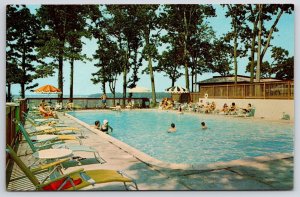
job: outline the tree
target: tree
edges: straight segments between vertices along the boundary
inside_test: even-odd
[[[92,60],[85,55],[87,54],[81,54],[82,48],[84,43],[82,42],[81,38],[84,37],[90,37],[90,32],[86,29],[87,25],[86,21],[94,11],[98,9],[98,6],[90,5],[82,5],[81,9],[77,9],[78,13],[79,11],[81,15],[81,17],[71,19],[70,23],[73,24],[74,28],[75,31],[72,31],[68,33],[67,41],[68,43],[66,50],[66,59],[68,59],[69,60],[71,69],[70,70],[70,97],[71,101],[73,100],[74,74],[74,63],[76,60],[79,61],[84,61],[88,60],[90,61]]]
[[[209,54],[207,55],[211,56],[212,60],[211,59],[212,63],[208,65],[208,67],[210,71],[219,73],[222,76],[226,76],[230,74],[230,72],[232,69],[230,65],[232,64],[232,47],[228,43],[224,41],[224,38],[219,38],[221,39],[217,39],[214,41],[212,50],[208,51]]]
[[[178,40],[178,42],[183,49],[183,54],[182,58],[184,63],[185,74],[186,88],[190,90],[189,83],[189,73],[188,68],[189,70],[190,53],[188,44],[190,43],[191,36],[195,33],[198,27],[203,23],[205,18],[215,16],[215,9],[210,5],[165,5],[165,11],[162,15],[163,19],[162,20],[162,26],[168,33],[170,35]]]
[[[247,18],[246,13],[245,6],[240,5],[236,5],[228,4],[225,6],[227,7],[227,11],[225,16],[231,18],[231,21],[232,31],[228,33],[227,34],[225,38],[227,41],[231,41],[233,38],[233,58],[234,68],[235,84],[237,84],[238,63],[238,62],[237,58],[245,56],[245,52],[238,44],[238,39],[240,38],[244,28],[245,28],[245,22]]]
[[[251,54],[249,60],[251,63],[250,74],[251,78],[250,79],[251,83],[253,82],[254,74],[254,61],[259,67],[263,66],[263,59],[268,49],[271,45],[271,41],[273,37],[273,33],[279,31],[276,27],[281,17],[284,13],[291,14],[294,9],[293,5],[285,4],[261,4],[251,5],[252,4],[244,6],[250,14],[248,18],[247,18],[250,23],[252,23],[252,29],[247,26],[248,30],[247,30],[250,35],[247,36],[250,36],[242,41],[246,42],[251,41],[251,44],[246,44],[246,48],[251,48]],[[256,80],[259,81],[260,79],[260,69],[256,69]],[[271,25],[269,29],[267,29],[265,24],[269,21],[272,21]],[[257,52],[257,58],[261,61],[255,61],[254,57]],[[258,38],[258,42],[256,42],[256,38]],[[273,16],[276,15],[276,18]]]
[[[181,77],[184,74],[178,71],[182,64],[182,58],[177,58],[180,57],[176,54],[178,54],[176,50],[178,50],[175,48],[168,51],[164,51],[161,56],[160,56],[158,65],[153,69],[158,72],[163,72],[167,73],[164,75],[167,76],[171,79],[171,86],[174,86],[177,79]]]
[[[93,57],[99,59],[99,63],[98,63],[94,65],[100,69],[95,73],[91,74],[95,77],[90,80],[92,80],[94,84],[100,83],[104,84],[107,82],[109,83],[109,87],[114,99],[113,101],[113,105],[115,105],[115,90],[117,78],[122,72],[122,67],[120,63],[122,60],[123,55],[119,54],[121,52],[117,50],[117,44],[107,39],[103,40],[99,39],[98,42],[99,47],[96,51],[96,55],[95,53]]]
[[[67,55],[68,48],[67,43],[69,43],[72,36],[74,36],[74,32],[78,32],[82,31],[85,21],[86,7],[83,5],[43,5],[37,10],[37,15],[39,18],[43,27],[40,41],[41,45],[38,49],[38,53],[41,58],[52,58],[52,62],[51,65],[58,68],[58,87],[62,92],[60,95],[61,99],[63,97],[63,62]]]
[[[38,32],[39,34],[40,25],[35,16],[31,14],[29,9],[25,6],[19,6],[7,5],[7,45],[6,50],[7,54],[6,59],[7,73],[8,97],[10,97],[10,87],[11,83],[19,83],[21,87],[21,97],[25,99],[25,91],[34,88],[39,84],[28,85],[37,77],[35,74],[36,68],[33,64],[39,62],[34,52],[37,45],[36,42]]]
[[[151,83],[152,95],[152,106],[155,107],[156,105],[156,99],[155,84],[153,68],[152,62],[153,60],[157,55],[158,54],[156,46],[157,39],[159,31],[157,28],[158,26],[159,18],[156,13],[157,9],[158,9],[159,5],[138,5],[138,18],[140,21],[139,29],[140,29],[142,37],[143,37],[145,44],[143,50],[143,58],[148,61],[148,66],[146,70],[143,71],[149,73]],[[152,33],[156,31],[158,33]]]
[[[107,5],[107,13],[106,11],[107,16],[105,20],[109,20],[110,25],[108,29],[108,35],[113,37],[114,40],[116,40],[118,48],[123,56],[122,60],[123,86],[123,106],[125,106],[126,90],[128,86],[127,75],[129,72],[131,67],[133,66],[136,68],[140,66],[139,61],[137,61],[138,55],[137,57],[138,49],[141,45],[141,38],[140,31],[137,31],[136,29],[138,25],[138,14],[137,9],[135,5]],[[136,74],[138,72],[134,72],[130,82],[134,85],[138,78]],[[124,51],[125,53],[121,52]]]
[[[293,80],[294,76],[294,57],[289,57],[289,54],[287,50],[283,49],[280,47],[273,47],[271,51],[272,53],[271,58],[272,56],[273,61],[270,63],[266,61],[261,64],[260,76],[264,78],[268,78],[275,77],[276,79],[287,80]],[[251,72],[250,67],[251,67],[251,63],[249,63],[246,68],[246,72]],[[254,72],[256,72],[256,67],[254,67]],[[255,60],[255,64],[257,65],[256,62]]]
[[[190,68],[191,84],[195,84],[194,83],[194,81],[197,81],[197,76],[198,74],[202,75],[205,72],[209,71],[209,67],[212,67],[213,61],[212,51],[214,47],[213,45],[213,41],[215,38],[215,33],[212,28],[212,27],[207,24],[202,24],[200,25],[199,25],[196,31],[191,37],[190,41],[188,44],[188,48],[190,59]],[[194,86],[192,85],[192,93],[194,90]]]

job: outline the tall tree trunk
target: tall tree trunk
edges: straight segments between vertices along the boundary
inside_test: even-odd
[[[21,87],[21,98],[25,98],[25,85],[22,81],[20,85]]]
[[[70,101],[73,102],[73,85],[74,79],[73,81],[74,75],[74,60],[72,57],[70,64],[71,65],[70,70],[71,68],[70,75]]]
[[[63,98],[63,56],[64,53],[62,48],[61,47],[59,52],[59,56],[58,60],[59,58],[58,73],[58,87],[61,91],[62,92],[60,95],[59,93],[59,98]]]
[[[192,87],[191,92],[194,92],[194,74],[195,76],[194,70],[196,69],[192,68],[191,75],[191,81],[192,79],[191,84],[192,84],[191,89]]]
[[[195,75],[195,83],[197,82],[197,72]],[[196,92],[197,89],[197,85],[199,84],[195,84],[195,90]],[[198,91],[199,91],[199,90],[198,89]]]
[[[282,8],[281,10],[277,16],[277,17],[272,26],[268,35],[267,41],[266,45],[265,45],[260,57],[262,63],[262,61],[264,56],[270,44],[271,38],[276,26],[279,21],[279,20],[283,13],[283,12]],[[260,10],[261,9],[262,12],[262,5],[259,6],[261,6]],[[262,21],[261,22],[262,24]]]
[[[256,82],[260,82],[260,78],[261,72],[260,74],[261,60],[261,42],[262,26],[262,22],[261,18],[262,10],[262,5],[259,5],[259,12],[258,29],[258,43],[257,60],[256,77]]]
[[[156,94],[155,85],[154,76],[152,63],[152,59],[150,55],[148,57],[148,65],[150,78],[151,82],[152,94],[152,107],[156,107]]]
[[[23,47],[22,56],[22,77],[20,85],[21,87],[21,98],[25,98],[25,89],[26,75],[26,71],[25,62],[26,64],[25,55],[25,50]]]
[[[106,84],[104,80],[101,82],[103,94],[106,94]]]
[[[126,96],[127,82],[127,63],[126,63],[123,70],[123,102],[122,104],[124,108],[126,105],[126,100],[125,102]]]
[[[254,66],[255,62],[254,58],[255,54],[255,43],[257,35],[257,24],[258,20],[255,20],[253,23],[253,31],[252,36],[251,51],[251,59],[250,74],[250,83],[253,83],[254,79]]]
[[[185,27],[184,36],[184,60],[185,74],[186,88],[189,90],[190,89],[189,80],[188,63],[188,59],[187,54],[188,56],[187,47],[188,31],[187,24],[186,13],[184,9],[184,29]]]
[[[237,32],[235,25],[234,26],[234,81],[236,86],[237,82],[237,74],[238,70],[237,61],[237,34],[236,30]]]
[[[8,92],[7,90],[7,95],[6,102],[11,102],[12,98],[11,91],[11,83],[9,83],[7,84],[7,88]]]

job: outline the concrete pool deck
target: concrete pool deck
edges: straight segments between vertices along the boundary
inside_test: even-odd
[[[294,159],[292,155],[288,154],[279,155],[271,157],[258,157],[254,159],[232,161],[230,165],[217,166],[210,168],[200,170],[195,168],[180,168],[155,165],[143,161],[139,158],[133,155],[127,150],[114,144],[111,140],[108,140],[106,134],[100,135],[87,128],[67,115],[60,114],[60,118],[64,123],[73,127],[77,127],[81,129],[86,137],[82,141],[84,145],[92,146],[98,150],[102,158],[106,160],[105,164],[93,163],[89,164],[82,162],[82,165],[70,167],[64,171],[69,172],[79,168],[84,168],[85,170],[94,169],[107,169],[122,170],[135,179],[140,190],[203,190],[205,191],[212,190],[293,190]],[[86,188],[86,190],[124,190],[123,184],[118,183],[110,183],[97,185]],[[18,190],[17,185],[10,184],[9,190],[14,191]],[[78,153],[78,155],[86,158],[90,157],[89,153]],[[27,146],[23,142],[20,146]],[[24,150],[22,147],[18,154],[22,154],[20,151]]]

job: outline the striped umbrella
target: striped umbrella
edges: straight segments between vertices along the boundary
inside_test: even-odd
[[[43,86],[33,91],[36,93],[47,94],[60,94],[62,93],[61,90],[51,85],[47,85]]]
[[[189,93],[188,89],[178,86],[172,86],[174,87],[167,88],[165,91],[169,93]]]

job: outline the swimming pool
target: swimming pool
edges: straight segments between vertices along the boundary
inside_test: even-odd
[[[141,151],[159,160],[170,163],[207,164],[218,162],[224,162],[249,157],[262,156],[271,153],[293,153],[293,145],[294,125],[282,123],[240,118],[234,118],[215,115],[197,114],[180,114],[173,112],[150,110],[133,110],[120,112],[108,111],[103,111],[71,112],[69,114],[90,125],[94,124],[94,121],[107,119],[114,130],[112,136]],[[172,122],[176,123],[177,132],[168,134],[167,130]],[[208,129],[202,130],[200,124],[202,121],[206,122]]]

